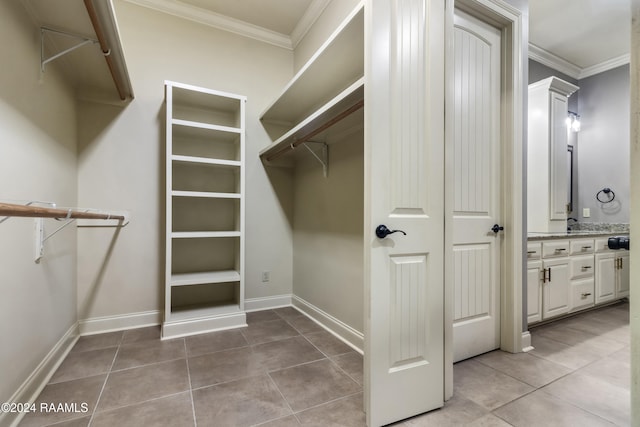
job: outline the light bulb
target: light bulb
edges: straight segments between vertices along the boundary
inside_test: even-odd
[[[575,132],[579,132],[581,128],[581,124],[579,119],[576,117],[571,125],[571,129]]]

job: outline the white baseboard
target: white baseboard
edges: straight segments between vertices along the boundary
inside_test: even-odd
[[[124,330],[157,325],[161,324],[162,320],[162,312],[158,310],[121,315],[100,317],[82,320],[79,321],[79,331],[81,336]]]
[[[245,311],[247,312],[271,309],[289,306],[292,306],[292,294],[287,294],[285,295],[281,295],[257,298],[245,299]]]
[[[8,401],[16,403],[34,402],[48,382],[75,344],[79,337],[78,328],[77,323],[72,326],[56,344],[53,348],[23,383]],[[14,427],[18,425],[25,413],[4,413],[0,412],[0,425]]]
[[[532,347],[531,340],[531,336],[529,331],[526,331],[522,333],[522,351],[524,352],[528,352],[534,349],[534,347]]]
[[[219,315],[211,317],[206,317],[168,322],[163,323],[161,336],[161,340],[177,338],[193,335],[243,327],[247,327],[246,319],[246,315],[243,311],[238,313],[231,313],[224,315]]]
[[[364,342],[364,334],[356,330],[333,316],[301,298],[293,295],[293,306],[302,312],[322,326],[331,333],[361,354],[363,354]]]

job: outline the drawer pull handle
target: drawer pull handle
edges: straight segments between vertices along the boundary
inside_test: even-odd
[[[590,269],[593,267],[591,266],[582,266],[583,271],[585,269]]]
[[[591,293],[583,293],[581,294],[582,298],[585,298],[591,295]]]
[[[593,247],[591,246],[582,246],[583,251],[584,250],[590,249]]]
[[[527,251],[527,254],[535,254],[538,252],[536,251]]]
[[[556,247],[555,252],[559,252],[566,251],[566,249],[564,248],[557,248]]]

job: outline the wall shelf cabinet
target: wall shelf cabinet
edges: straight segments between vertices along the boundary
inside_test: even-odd
[[[555,77],[551,77],[529,85],[528,110],[528,172],[529,176],[527,192],[528,204],[528,216],[527,223],[530,231],[541,232],[565,232],[567,227],[568,179],[567,154],[568,138],[566,122],[568,114],[568,98],[579,87]]]
[[[166,116],[166,235],[165,312],[162,333],[162,339],[246,325],[244,309],[244,217],[245,96],[237,95],[174,82],[165,81]]]

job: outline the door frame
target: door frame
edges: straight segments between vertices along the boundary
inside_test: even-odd
[[[453,0],[446,3],[445,52],[445,183],[453,182],[453,160],[450,149],[453,143],[453,117],[451,113],[454,104],[453,71],[454,9],[457,8],[500,29],[502,34],[501,117],[501,161],[503,167],[501,189],[502,195],[502,216],[505,229],[501,253],[500,314],[500,349],[513,353],[521,352],[523,348],[523,304],[523,285],[526,281],[523,254],[526,250],[525,225],[524,215],[526,211],[524,193],[525,177],[524,136],[524,104],[526,100],[524,77],[527,57],[523,55],[527,41],[523,36],[523,19],[521,11],[501,0]],[[445,400],[453,396],[453,320],[454,312],[453,271],[453,233],[447,221],[453,214],[453,195],[445,185],[445,224],[444,245],[445,261],[444,360]]]

